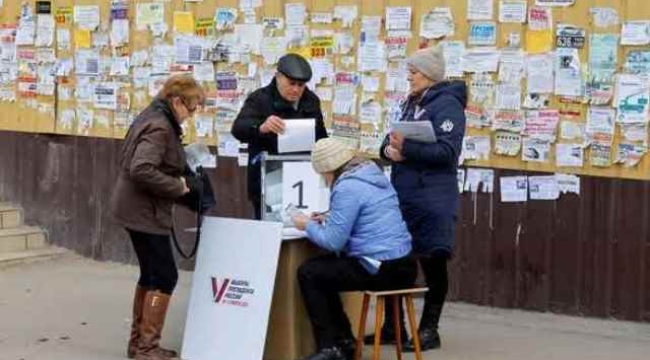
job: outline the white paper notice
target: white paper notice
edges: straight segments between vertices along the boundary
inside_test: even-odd
[[[333,21],[333,13],[329,12],[313,12],[315,13],[311,13],[311,21],[312,23],[325,24],[331,24]]]
[[[382,19],[380,16],[367,16],[363,15],[361,23],[361,35],[360,42],[363,43],[374,42],[378,41],[381,33],[381,29]]]
[[[555,94],[561,96],[578,97],[583,95],[583,83],[581,67],[578,50],[573,48],[557,48],[556,53],[555,78]]]
[[[569,193],[573,193],[580,196],[580,179],[577,175],[563,174],[555,174],[556,179],[558,186],[559,191],[563,194]]]
[[[619,17],[616,9],[607,7],[596,7],[589,9],[592,15],[594,20],[594,25],[598,28],[605,28],[614,26],[618,25],[619,21]]]
[[[352,6],[346,6],[338,5],[334,7],[334,19],[342,20],[341,21],[344,28],[350,28],[354,20],[358,17],[358,9],[356,5]]]
[[[300,25],[304,24],[307,14],[306,6],[301,3],[285,3],[285,16],[287,25]]]
[[[502,110],[519,110],[521,107],[521,82],[511,82],[509,83],[502,83],[498,84],[496,92],[496,108]]]
[[[386,30],[390,31],[393,30],[411,30],[411,21],[412,11],[411,7],[386,7]]]
[[[556,177],[552,175],[550,176],[531,176],[528,178],[529,184],[530,200],[557,200],[559,197],[559,189],[556,178]]]
[[[646,78],[642,76],[631,74],[619,74],[616,78],[616,94],[614,102],[614,106],[618,109],[617,122],[624,123],[646,123],[648,119],[648,108],[650,100],[650,90],[648,86],[648,82]]]
[[[461,153],[459,162],[462,163],[466,160],[489,160],[491,147],[491,140],[490,136],[465,136],[463,139],[463,147]]]
[[[384,72],[387,68],[387,59],[385,51],[385,44],[382,42],[378,42],[374,43],[367,43],[359,47],[358,56],[358,69],[363,72],[372,71],[377,71]]]
[[[271,65],[276,64],[280,57],[286,53],[287,42],[285,37],[264,37],[261,42],[260,49],[261,54],[263,57],[266,64]]]
[[[173,53],[175,56],[174,60],[178,64],[200,64],[202,61],[203,49],[201,45],[192,41],[191,37],[179,36],[175,40]],[[165,73],[171,64],[171,58],[156,58],[152,59],[152,64],[154,69],[154,73]]]
[[[621,33],[621,45],[631,45],[635,46],[646,45],[650,44],[650,22],[646,21],[630,21],[623,23]]]
[[[463,53],[462,62],[463,71],[471,73],[491,73],[497,72],[499,60],[499,51],[494,48],[472,48],[467,50]],[[551,68],[552,66],[552,59],[551,61]],[[552,81],[551,83],[551,89],[552,87]]]
[[[204,82],[215,82],[215,77],[214,64],[211,62],[202,62],[202,63],[194,65],[193,74],[196,80]]]
[[[544,163],[548,161],[550,154],[550,142],[540,139],[528,137],[525,137],[522,142],[522,160],[532,162],[540,162]]]
[[[360,112],[359,119],[360,123],[365,124],[372,124],[377,125],[382,122],[382,107],[380,103],[371,99],[370,101],[365,102],[360,105]]]
[[[115,83],[99,83],[95,85],[94,90],[93,99],[95,109],[100,109],[115,110],[117,107],[117,88]]]
[[[50,15],[39,14],[37,17],[37,27],[35,45],[37,47],[47,47],[52,46],[53,41],[54,37],[54,32],[55,26],[54,17]]]
[[[380,79],[378,76],[364,75],[363,75],[361,80],[363,91],[368,92],[374,93],[379,91],[380,85]]]
[[[575,2],[575,0],[536,0],[536,5],[539,6],[552,6],[567,7],[573,5]]]
[[[15,36],[15,45],[33,45],[36,31],[36,22],[34,17],[27,17],[21,19]]]
[[[84,75],[95,76],[99,75],[99,56],[98,52],[90,50],[78,50],[75,56],[75,70],[77,75]]]
[[[74,22],[83,30],[94,30],[98,28],[100,21],[100,7],[97,5],[76,5],[74,8]]]
[[[110,40],[113,47],[117,47],[128,43],[130,34],[130,24],[128,19],[116,19],[112,21],[111,27]]]
[[[332,87],[316,87],[315,92],[321,101],[330,102],[332,101],[333,97],[333,91]]]
[[[615,129],[614,125],[615,115],[615,110],[610,108],[604,107],[597,107],[591,106],[588,111],[586,131],[589,134],[599,133],[603,133],[613,135]]]
[[[128,76],[130,68],[130,57],[126,56],[122,57],[118,57],[112,58],[110,74],[112,76]]]
[[[148,2],[150,3],[138,3],[136,6],[136,20],[137,30],[146,30],[150,26],[164,22],[164,3]]]
[[[71,47],[71,34],[69,30],[70,29],[57,29],[57,49],[60,51],[69,51]]]
[[[463,77],[463,72],[462,60],[465,50],[465,44],[461,41],[444,41],[440,43],[442,47],[445,60],[445,77],[450,78]]]
[[[468,0],[468,7],[467,20],[492,20],[493,16],[493,0]]]
[[[264,34],[264,29],[263,25],[259,24],[235,24],[235,34],[237,34],[240,43],[249,46],[253,54],[258,55],[260,54],[260,44]]]
[[[524,52],[520,50],[515,50],[511,51],[503,50],[499,60],[499,81],[504,82],[520,82],[523,77],[524,71],[525,59]]]
[[[420,36],[429,39],[435,39],[453,35],[455,27],[452,15],[451,8],[447,7],[437,7],[428,13],[422,16],[420,28]]]
[[[315,119],[292,119],[285,121],[285,129],[284,133],[278,136],[278,153],[299,152],[311,151],[315,143]]]
[[[583,167],[584,161],[584,150],[582,144],[573,144],[558,143],[556,146],[556,166],[561,167]]]
[[[526,22],[527,14],[527,2],[519,0],[501,0],[499,8],[499,22],[504,23],[522,23]]]
[[[514,176],[510,177],[500,177],[500,182],[501,202],[526,202],[528,195],[528,182],[526,176]]]
[[[468,168],[467,171],[466,178],[464,186],[464,191],[478,192],[482,184],[482,192],[487,193],[492,193],[494,185],[494,170],[490,169],[486,169]]]
[[[586,124],[572,121],[562,121],[560,125],[561,132],[560,130],[561,135],[560,135],[563,140],[584,140],[585,129],[585,125]]]
[[[554,76],[553,78],[554,63],[552,54],[541,54],[539,55],[530,55],[527,59],[527,75],[528,79],[527,84],[527,93],[549,93],[553,92],[554,86]]]

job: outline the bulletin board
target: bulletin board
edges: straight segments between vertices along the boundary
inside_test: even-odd
[[[151,101],[148,90],[134,87],[131,74],[124,76],[103,76],[100,81],[114,83],[118,109],[98,109],[87,101],[79,101],[74,92],[86,89],[74,71],[69,76],[57,77],[56,92],[50,96],[22,97],[17,95],[14,102],[0,101],[0,130],[63,134],[112,138],[123,138],[133,117]],[[408,42],[407,54],[421,47],[435,45],[441,40],[461,40],[467,44],[469,29],[467,17],[468,0],[453,1],[449,0],[309,0],[303,1],[309,13],[331,13],[337,5],[356,5],[359,13],[350,30],[356,41],[351,54],[355,59],[361,30],[361,17],[365,15],[385,17],[387,7],[412,7],[411,38]],[[126,2],[129,23],[129,42],[121,47],[103,46],[96,48],[104,62],[116,57],[128,57],[141,50],[149,50],[156,43],[172,44],[174,35],[174,15],[178,12],[191,12],[198,32],[200,22],[207,34],[221,35],[214,28],[215,9],[227,7],[239,8],[241,3],[256,2],[249,0],[172,0],[158,3],[164,5],[164,20],[168,28],[165,37],[154,39],[151,29],[139,30],[136,25],[137,4],[155,3],[155,0],[133,0]],[[553,7],[553,32],[559,23],[573,25],[585,29],[587,41],[579,53],[581,63],[587,63],[589,54],[589,35],[596,33],[620,34],[622,22],[636,20],[650,20],[650,8],[643,0],[576,0],[573,5],[566,7]],[[111,1],[85,0],[53,0],[51,4],[51,13],[57,21],[56,30],[67,29],[70,37],[70,48],[59,49],[56,33],[52,48],[56,49],[57,58],[74,59],[75,52],[87,46],[105,41],[111,28]],[[488,160],[469,160],[463,165],[547,172],[561,172],[585,175],[636,179],[650,179],[650,162],[646,154],[637,166],[629,167],[616,164],[605,167],[590,166],[588,148],[585,152],[584,166],[557,168],[553,143],[548,161],[544,163],[522,161],[521,155],[510,157],[497,155],[491,150]],[[190,120],[185,126],[185,142],[203,141],[211,145],[218,145],[220,133],[226,133],[228,124],[219,123],[214,116],[220,109],[206,109],[194,118],[203,118],[200,125]],[[421,17],[437,7],[450,7],[455,27],[454,34],[441,39],[421,39],[419,35]],[[492,21],[496,22],[496,47],[504,48],[509,34],[520,33],[521,47],[525,47],[527,24],[498,23],[500,0],[494,0]],[[96,31],[82,32],[73,20],[73,7],[82,5],[99,5],[101,19]],[[285,4],[300,2],[295,0],[260,0],[261,6],[255,8],[255,22],[259,24],[264,17],[285,17]],[[551,96],[550,108],[559,110],[561,114],[572,114],[572,121],[585,122],[588,104],[559,102],[557,97]],[[616,9],[620,23],[609,28],[595,28],[590,11],[594,7],[606,7]],[[22,1],[5,1],[0,10],[0,24],[15,24],[20,14]],[[356,72],[356,61],[350,65],[349,57],[335,53],[327,57],[332,61],[335,70]],[[305,23],[310,30],[324,30],[343,31],[341,21],[335,20],[331,23],[311,23],[308,15]],[[241,75],[250,71],[250,66],[215,62],[215,72],[232,70]],[[372,72],[380,81],[380,90],[371,97],[381,105],[385,102],[384,89],[387,78],[386,72]],[[618,46],[618,70],[621,71],[627,52],[634,50],[650,50],[650,46]],[[385,124],[360,124],[361,132],[381,137]],[[489,129],[467,128],[467,136],[493,136]],[[332,101],[322,101],[327,124],[332,126]],[[612,160],[616,155],[616,147],[622,136],[617,126],[612,147]],[[251,61],[257,63],[260,70],[266,67],[261,56],[252,56]],[[208,93],[217,91],[216,82],[205,82]],[[237,23],[244,23],[244,17],[240,11]],[[28,4],[34,9],[37,1],[29,0]],[[528,0],[528,8],[535,5],[536,0]],[[382,25],[381,38],[385,37],[386,31]],[[356,91],[361,99],[362,92],[360,86]],[[522,79],[522,90],[526,87],[526,79]],[[558,137],[556,143],[569,142]],[[358,110],[352,121],[359,115]]]
[[[0,130],[5,130],[23,132],[35,132],[50,133],[54,132],[55,126],[55,102],[54,97],[38,96],[32,96],[23,98],[16,98],[16,101],[0,101]],[[4,1],[3,5],[0,9],[0,23],[11,23],[15,24],[20,12],[20,5],[18,1]]]

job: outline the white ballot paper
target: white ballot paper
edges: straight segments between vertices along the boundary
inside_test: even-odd
[[[431,122],[427,120],[421,121],[410,121],[400,122],[394,123],[392,127],[394,131],[398,131],[402,133],[406,139],[408,139],[426,143],[431,143],[436,142],[436,137]]]
[[[278,153],[298,152],[311,151],[315,143],[315,119],[292,119],[285,121],[285,130],[283,134],[278,135]]]

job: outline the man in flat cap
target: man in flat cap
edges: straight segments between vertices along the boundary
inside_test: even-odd
[[[244,143],[248,143],[249,162],[248,167],[248,195],[254,206],[256,219],[261,219],[261,184],[260,163],[256,159],[257,155],[263,151],[267,151],[272,154],[277,154],[277,136],[284,131],[286,121],[293,119],[302,119],[311,118],[315,119],[315,136],[317,140],[328,136],[325,128],[319,98],[305,86],[311,80],[312,71],[309,63],[302,56],[295,54],[287,54],[279,59],[276,75],[270,84],[253,92],[246,100],[232,127],[231,132],[234,137]]]

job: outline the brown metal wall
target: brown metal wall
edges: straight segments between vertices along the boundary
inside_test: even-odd
[[[27,221],[44,227],[49,233],[49,241],[95,259],[135,263],[135,255],[131,250],[127,234],[113,222],[109,207],[109,201],[117,172],[117,163],[121,144],[120,140],[53,135],[40,135],[0,131],[0,200],[18,202],[25,208]],[[214,211],[215,215],[231,217],[247,217],[252,210],[246,198],[245,187],[245,173],[238,168],[235,159],[219,158],[219,167],[210,174],[220,206]],[[180,209],[177,217],[179,227],[190,227],[194,225],[194,220],[190,213]],[[180,234],[182,244],[188,251],[194,239],[191,234]],[[192,262],[179,261],[182,268],[192,268]]]
[[[600,178],[582,177],[582,195],[563,195],[559,201],[537,201],[515,204],[500,203],[497,185],[495,194],[463,194],[457,234],[457,255],[452,264],[451,296],[457,300],[492,306],[557,312],[580,315],[650,321],[650,244],[648,223],[650,190],[648,182]],[[72,249],[81,254],[101,260],[135,262],[125,233],[112,222],[107,205],[116,173],[116,160],[121,142],[117,140],[0,132],[0,200],[20,202],[25,208],[28,221],[46,227],[53,243]],[[245,171],[237,166],[235,159],[219,158],[219,168],[211,173],[218,196],[218,207],[214,213],[220,216],[247,217],[252,212],[245,194]],[[188,213],[179,214],[181,225],[191,226],[192,220]],[[496,176],[518,174],[511,171],[497,171]],[[192,268],[192,262],[180,262],[182,268]],[[191,236],[184,235],[183,244],[190,245]]]

